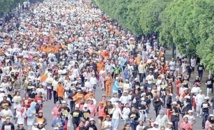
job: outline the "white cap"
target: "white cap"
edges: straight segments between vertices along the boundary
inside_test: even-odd
[[[175,104],[176,106],[177,102],[175,101],[174,101],[170,104]]]
[[[88,107],[88,105],[86,104],[84,104],[83,107]]]
[[[39,125],[42,125],[44,123],[42,122],[38,122]]]
[[[183,97],[189,99],[190,99],[190,96],[186,95],[188,96]]]
[[[74,106],[79,108],[79,104],[77,104]]]
[[[94,118],[90,118],[90,121],[94,121]]]
[[[146,95],[145,91],[144,93],[141,94],[141,96]]]
[[[65,102],[63,99],[62,104],[66,104],[66,100]]]
[[[209,117],[213,116],[212,117],[214,116],[213,114],[212,114],[210,114]]]
[[[188,113],[192,113],[194,111],[190,110],[189,109]]]
[[[159,123],[158,122],[154,122],[154,124],[159,125]]]
[[[169,125],[172,125],[172,122],[168,122]]]
[[[208,95],[207,97],[203,98],[205,99],[209,99]]]
[[[18,125],[24,124],[22,121],[20,121],[19,120]]]
[[[184,120],[184,118],[188,118],[187,114],[186,116],[185,114],[183,117]]]

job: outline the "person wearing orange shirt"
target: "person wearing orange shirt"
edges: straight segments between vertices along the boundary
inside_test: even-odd
[[[98,63],[97,64],[97,69],[98,73],[102,70],[104,66],[104,62],[100,62]]]
[[[135,62],[138,66],[140,64],[141,60],[142,59],[140,54],[138,54],[136,58],[135,56]]]
[[[113,79],[110,73],[108,73],[106,78],[105,87],[106,94],[109,98],[111,95],[112,85]]]
[[[80,92],[82,91],[78,89],[76,94],[74,95],[73,99],[75,102],[75,104],[79,104],[80,102],[84,97],[84,95]]]
[[[104,106],[106,106],[108,101],[106,99],[106,95],[104,94],[103,93],[101,101],[99,101],[97,106],[99,106],[103,103]]]
[[[62,82],[59,82],[58,86],[56,87],[56,91],[59,103],[60,102],[61,104],[62,99],[63,101],[64,93],[64,85],[63,87]]]
[[[89,88],[89,92],[84,96],[84,98],[86,101],[90,98],[92,97],[95,98],[95,96],[92,91],[94,90],[90,89]]]
[[[48,76],[49,75],[45,74],[41,76],[41,82],[45,82],[48,77]]]

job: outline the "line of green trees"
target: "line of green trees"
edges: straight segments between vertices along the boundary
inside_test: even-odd
[[[112,18],[118,21],[121,26],[126,29],[131,31],[135,34],[149,34],[155,32],[159,33],[159,39],[160,43],[168,46],[175,45],[178,49],[180,53],[185,54],[190,57],[196,55],[200,57],[202,62],[208,70],[214,72],[214,60],[211,58],[214,58],[214,0],[94,0],[97,6],[103,10],[107,14]]]
[[[9,11],[11,9],[18,6],[19,2],[20,4],[24,2],[26,0],[0,0],[0,11],[1,13],[5,13]]]

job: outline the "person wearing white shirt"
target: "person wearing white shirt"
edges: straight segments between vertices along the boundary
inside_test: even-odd
[[[149,73],[146,78],[147,82],[148,80],[148,84],[149,86],[148,87],[152,88],[154,81],[154,74],[153,76],[152,71],[149,71]]]
[[[167,124],[168,124],[166,128],[164,129],[167,130],[173,130],[173,126],[172,122],[168,122]],[[162,130],[162,129],[161,128],[161,130]]]
[[[103,121],[102,125],[101,129],[102,127],[102,130],[112,130],[111,127],[112,129],[112,124],[110,120],[110,117],[111,116],[107,115],[105,120]]]
[[[154,122],[153,127],[154,128],[150,128],[147,130],[160,130],[159,127],[159,123],[158,122]]]
[[[160,129],[163,125],[166,129],[167,124],[169,121],[168,117],[167,116],[164,112],[163,110],[160,110],[159,114],[156,119],[156,121],[159,125],[160,123],[159,127]]]
[[[119,122],[120,117],[122,117],[122,113],[119,107],[118,108],[118,103],[114,103],[113,105],[113,109],[111,110],[110,114],[112,114],[112,130],[118,130]]]
[[[126,79],[126,82],[122,85],[122,89],[123,91],[127,91],[130,87],[130,85],[128,79]]]
[[[118,100],[119,102],[118,94],[116,93],[114,93],[112,98],[110,100],[112,103],[113,104],[117,102]]]
[[[91,83],[93,87],[96,87],[97,83],[97,79],[93,73],[89,80],[90,81],[90,85]]]
[[[109,61],[107,64],[106,62],[105,69],[106,71],[107,69],[107,72],[111,73],[112,67],[112,66]]]
[[[125,106],[122,111],[123,116],[123,120],[126,122],[130,121],[129,120],[129,114],[130,112],[129,103],[126,103]]]
[[[196,123],[196,119],[193,114],[193,112],[194,111],[190,110],[188,111],[188,115],[185,115],[188,117],[188,121],[192,126]]]
[[[182,96],[185,90],[187,90],[187,88],[186,88],[182,85],[179,90],[180,97],[181,101],[182,99],[183,101]]]
[[[171,71],[175,71],[175,64],[176,64],[174,60],[174,58],[171,58],[173,59],[169,62],[170,70]]]
[[[10,85],[10,83],[6,81],[3,81],[0,86],[6,90],[6,87],[7,89]],[[4,79],[3,78],[3,80],[4,80]]]
[[[21,101],[22,99],[19,92],[17,91],[15,94],[15,95],[12,100],[13,104],[14,110],[17,110],[15,109],[21,106]]]
[[[202,92],[202,90],[200,90],[198,94],[197,94],[195,98],[196,102],[196,108],[197,116],[201,116],[202,112],[201,104],[203,103],[205,96]]]
[[[90,81],[90,79],[86,79],[85,86],[86,87],[86,91],[89,91],[87,90],[91,89],[93,90],[93,86]]]
[[[57,97],[56,88],[58,85],[57,78],[55,78],[52,83],[53,87],[53,93],[54,103],[58,102],[57,101]]]
[[[197,95],[199,93],[200,89],[199,87],[194,85],[191,90],[191,93]]]
[[[139,123],[136,128],[136,130],[142,130],[146,127],[144,126],[143,125],[144,122],[143,121],[139,121]]]
[[[144,75],[146,71],[145,68],[145,64],[143,64],[143,61],[141,61],[138,67],[139,75],[139,79],[141,83],[143,80]]]
[[[120,97],[119,101],[124,105],[129,102],[130,99],[129,99],[127,91],[124,91],[122,96]]]
[[[39,87],[39,88],[36,89],[37,94],[38,93],[42,93],[42,95],[45,95],[45,90],[41,84]]]
[[[74,77],[79,77],[79,70],[75,64],[73,71],[72,69],[72,73]]]
[[[3,122],[6,120],[6,117],[13,117],[13,112],[10,110],[8,105],[5,105],[5,107],[2,111],[1,109],[0,115],[2,123]]]
[[[192,68],[192,72],[194,73],[195,68],[196,64],[196,60],[193,56],[190,61],[190,64]]]

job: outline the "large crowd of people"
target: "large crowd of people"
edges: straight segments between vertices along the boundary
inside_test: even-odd
[[[2,130],[46,130],[46,125],[51,125],[52,129],[57,130],[67,130],[70,125],[73,130],[187,130],[193,130],[196,123],[198,118],[202,118],[201,127],[195,130],[214,130],[214,115],[210,114],[214,112],[214,98],[212,98],[213,88],[213,78],[209,75],[207,79],[202,83],[205,67],[201,64],[196,62],[196,58],[177,57],[176,59],[166,59],[166,49],[159,44],[156,33],[150,35],[137,38],[129,32],[120,27],[117,23],[106,15],[99,9],[90,4],[81,1],[73,2],[61,0],[44,0],[44,3],[37,3],[32,5],[21,13],[20,17],[15,17],[3,25],[2,31],[0,33],[0,73],[1,77],[0,88],[0,115]],[[48,120],[44,115],[44,102],[51,102],[56,105],[52,110],[53,119],[50,124],[47,124]],[[194,82],[190,82],[193,73],[198,76],[195,78]],[[155,118],[149,115],[155,110]],[[201,88],[206,85],[206,93]],[[101,91],[100,95],[95,94],[97,91]],[[101,99],[96,99],[101,95]],[[122,123],[125,126],[118,125]]]

